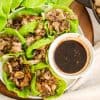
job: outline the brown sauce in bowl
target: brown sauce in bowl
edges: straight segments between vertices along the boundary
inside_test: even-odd
[[[54,53],[54,58],[55,62],[59,69],[66,73],[70,73],[69,74],[78,72],[79,71],[83,68],[87,60],[87,54],[85,48],[78,42],[74,40],[67,40],[69,41],[65,41],[59,44]]]

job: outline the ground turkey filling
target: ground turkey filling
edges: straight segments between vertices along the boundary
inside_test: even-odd
[[[0,56],[4,54],[11,53],[15,53],[23,51],[22,50],[22,46],[20,42],[17,37],[8,35],[1,35],[0,38]]]
[[[22,26],[28,23],[29,22],[31,22],[35,20],[39,20],[40,18],[41,17],[30,15],[21,15],[23,16],[19,16],[13,19],[8,20],[7,27],[9,27],[13,28],[18,29]]]
[[[33,59],[34,60],[36,60],[38,62],[43,61],[41,62],[45,62],[46,61],[47,51],[49,47],[49,45],[45,45],[47,46],[43,46],[43,47],[38,49],[35,51],[34,52],[33,56],[34,54]]]
[[[64,10],[58,9],[52,9],[54,10],[49,10],[51,11],[47,12],[45,16],[46,16],[46,20],[48,20],[49,24],[48,23],[48,27],[50,30],[54,30],[58,33],[56,34],[59,34],[66,31],[66,30],[70,30],[70,23],[68,19],[70,18],[69,13],[62,11]]]
[[[19,29],[24,25],[35,20],[40,21],[42,20],[42,17],[40,17],[32,15],[24,15],[20,16],[16,18],[8,20],[8,21],[7,27],[16,28],[14,29]],[[27,46],[31,45],[33,42],[39,39],[40,39],[45,36],[46,30],[45,32],[44,26],[42,22],[39,22],[39,23],[36,28],[34,32],[33,33],[29,33],[26,37],[25,35]]]
[[[38,90],[41,94],[41,95],[46,97],[49,96],[55,95],[55,94],[57,87],[57,80],[47,68],[46,69],[38,70],[36,73],[37,78],[36,82],[37,80],[36,85]]]
[[[19,58],[14,57],[12,58],[10,58],[4,66],[4,70],[8,73],[8,79],[9,79],[14,82],[17,88],[19,89],[23,89],[25,87],[29,86],[31,81],[32,77],[30,70],[30,66],[28,64],[24,64],[23,59],[22,57],[17,57]]]
[[[46,60],[47,56],[47,51],[49,47],[49,45],[45,45],[47,46],[43,46],[42,48],[36,49],[33,53],[33,59],[28,61],[32,64],[36,64],[40,62],[46,62],[47,58]]]

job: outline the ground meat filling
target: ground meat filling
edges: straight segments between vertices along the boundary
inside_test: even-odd
[[[22,50],[22,46],[18,39],[19,38],[17,38],[14,36],[7,35],[5,36],[6,35],[1,35],[0,38],[0,56],[4,54],[11,53],[9,52],[14,53],[21,52]]]
[[[9,27],[13,28],[18,29],[22,26],[26,24],[35,20],[40,20],[42,18],[37,16],[31,15],[21,15],[23,16],[19,16],[16,18],[8,20],[7,28],[8,27]]]
[[[32,78],[32,76],[30,72],[30,68],[28,67],[31,67],[27,64],[24,64],[23,59],[22,57],[17,57],[19,58],[13,57],[15,58],[10,58],[6,64],[4,65],[4,69],[8,74],[8,79],[9,79],[14,82],[17,88],[19,89],[23,89],[25,87],[29,86]]]
[[[47,96],[51,96],[55,95],[55,94],[57,87],[57,80],[47,68],[45,69],[39,70],[36,72],[37,80],[36,79],[37,82],[36,83],[38,91],[40,91],[41,95],[47,97]]]
[[[47,46],[43,46],[43,47],[38,49],[33,52],[33,59],[28,61],[30,62],[28,63],[33,64],[38,64],[40,62],[46,62],[47,61],[46,57],[47,59],[47,51],[49,47],[49,45],[45,45]]]
[[[19,16],[16,18],[8,20],[7,28],[8,27],[9,27],[13,28],[18,29],[22,26],[28,23],[29,22],[30,22],[34,21],[35,17],[33,15],[29,15],[25,16],[27,15],[21,15],[23,16]]]
[[[49,29],[54,30],[58,33],[58,34],[70,29],[70,23],[67,19],[68,14],[63,11],[64,10],[58,9],[54,9],[50,11],[46,14],[46,18],[49,22],[49,26],[48,24]]]
[[[34,51],[33,57],[33,61],[34,60],[38,62],[42,61],[45,62],[46,61],[47,51],[49,47],[47,44],[46,46],[42,46],[44,47],[38,49]]]

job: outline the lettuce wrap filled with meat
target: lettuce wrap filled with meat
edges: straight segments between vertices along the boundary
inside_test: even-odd
[[[46,59],[46,55],[50,45],[50,42],[51,44],[54,39],[54,37],[50,37],[48,38],[43,38],[39,40],[38,40],[35,42],[30,46],[26,49],[26,54],[27,58],[37,60],[40,62],[43,61],[44,63]]]
[[[45,27],[47,31],[48,35],[53,35],[57,36],[62,34],[65,33],[77,32],[78,30],[78,21],[77,16],[71,11],[73,10],[68,9],[70,8],[64,7],[55,6],[53,7],[49,10],[44,13],[43,14],[45,21],[46,19],[45,26]]]
[[[35,75],[32,81],[31,82],[31,89],[32,95],[42,96],[43,98],[48,99],[52,99],[56,98],[62,94],[64,93],[64,92],[67,88],[67,83],[61,78],[57,75],[56,74],[51,68],[50,66],[44,63],[40,63],[42,62],[38,63],[37,65],[33,65],[31,69],[32,73],[35,73]]]
[[[6,28],[5,30],[0,33],[0,56],[4,55],[5,54],[14,53],[23,52],[22,48],[23,47],[21,46],[25,44],[25,38],[24,40],[23,36],[21,36],[17,30],[9,28]]]
[[[15,12],[10,15],[8,22],[7,27],[10,27],[18,30],[18,31],[26,40],[26,45],[28,46],[30,45],[37,40],[42,39],[40,38],[46,37],[46,30],[44,28],[44,20],[42,18],[41,14],[43,11],[44,10],[37,8],[38,9],[25,8],[21,8],[23,9],[19,9]]]
[[[23,55],[24,54],[8,54],[10,55],[5,55],[1,58],[2,64],[3,62],[2,67],[2,75],[3,79],[2,79],[4,83],[8,90],[13,92],[17,94],[18,96],[23,98],[28,97],[29,97],[31,92],[30,85],[31,81],[33,77],[33,73],[32,75],[30,68],[31,66],[27,61]]]

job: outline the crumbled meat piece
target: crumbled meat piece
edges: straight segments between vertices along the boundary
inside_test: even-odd
[[[46,97],[49,96],[54,95],[56,91],[57,87],[57,80],[47,68],[45,69],[39,70],[36,72],[37,80],[37,84],[36,82],[37,87],[41,94],[41,95]]]
[[[7,45],[7,41],[6,43],[3,39],[0,39],[0,50],[4,50],[2,49]]]
[[[54,84],[51,86],[51,90],[54,91],[55,91],[55,90],[57,87],[58,86]]]
[[[12,70],[12,67],[9,62],[8,64],[7,62],[8,69],[9,67],[9,71],[11,74]]]
[[[19,71],[15,72],[14,76],[16,79],[20,79],[24,78],[24,73],[22,71]]]
[[[21,44],[18,39],[14,36],[7,35],[5,36],[1,35],[0,38],[0,52],[1,54],[5,54],[10,52],[14,53],[17,52],[21,52],[22,51],[22,47]]]
[[[46,14],[46,18],[50,21],[61,21],[66,19],[66,15],[64,13],[61,9],[54,9],[50,11]]]
[[[16,86],[19,86],[19,82],[18,79],[13,79],[13,82],[15,82]],[[13,78],[13,77],[12,76],[12,78]],[[11,79],[11,78],[10,77],[10,79]]]
[[[7,73],[8,73],[8,74],[12,72],[12,68],[10,64],[7,62],[8,63],[4,64],[3,70]]]
[[[4,40],[1,36],[0,39],[0,51],[5,54],[5,53],[9,52],[9,51],[11,48],[10,42],[11,43],[10,41],[6,41],[4,37]]]
[[[24,87],[29,86],[29,82],[30,80],[28,76],[26,74],[24,78],[22,81],[21,81],[19,86],[22,87]]]
[[[47,84],[43,84],[43,87],[47,90],[49,91],[47,92],[51,92],[51,87]]]
[[[8,20],[7,27],[9,27],[13,28],[18,29],[22,26],[21,21],[22,21],[22,17],[17,17],[19,18],[16,18],[12,20],[10,20],[12,19]]]
[[[22,22],[22,25],[24,25],[28,23],[29,22],[35,21],[34,20],[34,16],[33,15],[29,15],[25,16],[24,14],[21,24]]]
[[[44,73],[43,77],[47,80],[49,80],[51,77],[51,75],[49,71],[45,73]]]
[[[14,42],[12,43],[12,47],[11,51],[15,53],[18,52],[22,52],[22,48],[21,43]]]
[[[46,60],[46,57],[48,46],[49,45],[45,46],[36,50],[35,52],[34,50],[34,55],[33,59],[35,60],[44,61]]]
[[[35,31],[36,36],[41,36],[41,37],[45,36],[45,32],[46,34],[43,23],[39,23],[39,24]]]
[[[59,34],[60,30],[60,26],[61,27],[59,22],[54,22],[53,21],[52,26]]]
[[[61,25],[60,26],[60,31],[64,32],[62,31],[66,30],[70,29],[70,23],[67,21],[62,21]]]
[[[26,40],[27,46],[31,45],[35,40],[35,37],[31,35],[32,36],[27,36]]]

